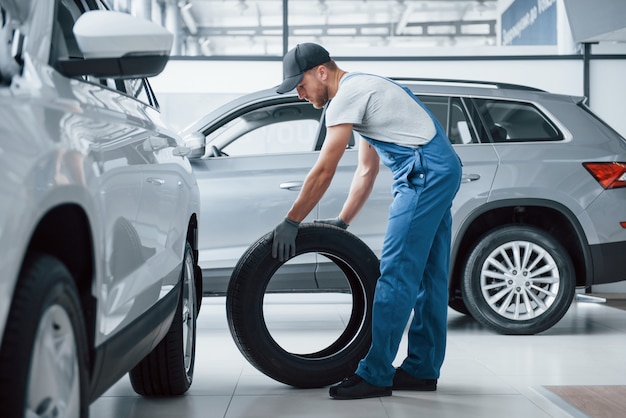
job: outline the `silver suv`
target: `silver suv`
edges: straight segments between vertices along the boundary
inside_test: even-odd
[[[193,378],[197,316],[202,283],[201,272],[196,263],[199,191],[181,138],[161,121],[156,99],[146,78],[159,73],[167,62],[173,36],[158,25],[108,10],[101,0],[0,0],[0,271],[0,414],[3,418],[28,417],[86,417],[91,402],[129,371],[134,390],[143,395],[178,395],[188,390]]]
[[[626,140],[604,123],[586,106],[584,98],[553,94],[523,86],[451,80],[400,79],[436,114],[463,162],[463,181],[453,205],[453,235],[449,303],[454,310],[470,314],[489,328],[504,334],[534,334],[550,328],[567,312],[577,287],[626,280],[622,259],[626,251]],[[324,138],[323,114],[294,94],[279,95],[270,89],[241,97],[217,109],[182,132],[195,151],[192,164],[200,186],[203,219],[210,220],[200,229],[199,252],[206,294],[224,292],[233,267],[246,248],[280,222],[294,200],[309,169],[313,166]],[[380,256],[390,199],[391,175],[383,167],[369,201],[348,230],[360,237]],[[318,256],[292,260],[290,270],[281,267],[282,290],[342,290],[335,274],[327,268],[329,259]],[[331,187],[307,220],[335,217],[341,210],[357,161],[356,139],[342,158]]]

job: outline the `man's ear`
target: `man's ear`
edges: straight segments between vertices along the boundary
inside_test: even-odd
[[[328,76],[328,69],[327,67],[323,65],[319,65],[316,70],[316,74],[318,77],[320,81],[324,82],[327,80]]]

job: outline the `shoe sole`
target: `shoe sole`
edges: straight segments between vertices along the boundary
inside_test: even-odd
[[[357,397],[348,396],[334,395],[330,395],[332,399],[341,400],[350,400],[367,399],[372,398],[387,397],[392,396],[392,391],[391,391],[379,394],[365,395]]]
[[[394,385],[393,390],[408,391],[418,391],[423,392],[432,391],[436,391],[437,389],[436,387],[432,388],[421,388],[406,386],[399,387]]]

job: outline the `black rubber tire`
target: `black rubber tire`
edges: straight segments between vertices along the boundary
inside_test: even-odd
[[[32,399],[29,395],[29,382],[35,347],[38,330],[55,333],[64,331],[69,324],[64,320],[68,318],[73,334],[73,356],[53,359],[53,363],[61,361],[62,370],[58,370],[61,376],[73,377],[74,373],[63,365],[69,359],[75,359],[78,367],[79,417],[86,417],[88,413],[88,352],[84,318],[75,284],[72,277],[64,265],[56,258],[43,254],[33,254],[27,258],[20,274],[11,305],[0,350],[0,412],[3,418],[21,418],[26,416],[25,409],[28,406],[31,415],[37,411],[43,416],[67,416],[67,399],[59,401],[54,395],[65,392],[51,389],[50,396],[40,393],[36,394],[44,399]],[[62,313],[64,321],[58,322],[58,314],[53,321],[44,320],[52,310]],[[43,383],[51,387],[64,383],[59,381]],[[29,398],[38,405],[25,405]],[[44,355],[47,361],[50,362],[50,358]],[[48,368],[55,368],[48,363]],[[39,357],[40,362],[45,361]]]
[[[528,335],[540,333],[554,326],[565,314],[569,308],[575,294],[575,279],[573,265],[569,255],[560,243],[544,231],[536,227],[519,225],[510,225],[491,230],[483,236],[469,256],[465,265],[463,279],[463,299],[472,316],[486,327],[498,333],[510,335]],[[528,252],[524,246],[527,242],[535,246]],[[517,252],[520,262],[516,262],[513,254]],[[526,255],[532,258],[528,262],[523,262]],[[528,304],[524,303],[524,296],[529,296]],[[507,264],[505,253],[512,262]],[[533,266],[535,259],[539,263]],[[509,294],[513,299],[506,299]]]
[[[167,334],[155,348],[129,372],[131,384],[136,393],[145,396],[176,396],[185,393],[191,386],[195,361],[196,330],[197,308],[197,295],[193,254],[190,244],[186,243],[181,276],[181,285],[180,300],[173,321]],[[185,334],[184,329],[189,322],[191,335]],[[185,338],[187,338],[187,346],[185,346]],[[186,355],[186,347],[190,351]]]
[[[271,336],[264,318],[263,301],[269,281],[283,263],[271,257],[272,233],[264,235],[245,252],[234,269],[229,284],[226,301],[226,310],[229,327],[236,344],[246,359],[261,372],[278,381],[295,387],[306,388],[322,387],[336,382],[355,372],[359,360],[368,352],[371,341],[371,309],[375,287],[379,274],[379,260],[364,242],[352,234],[340,228],[320,223],[300,224],[296,242],[296,256],[307,253],[319,253],[331,259],[343,272],[349,284],[352,297],[352,309],[350,318],[343,333],[325,349],[309,354],[294,354],[283,349]]]
[[[203,294],[203,280],[202,269],[197,263],[194,268],[195,287],[196,293],[196,300],[197,314],[198,316],[201,309]]]
[[[455,311],[464,315],[471,315],[471,314],[462,298],[455,298],[457,299],[452,299],[448,302],[448,306]]]

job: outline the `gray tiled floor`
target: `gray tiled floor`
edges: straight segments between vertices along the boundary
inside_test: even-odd
[[[493,417],[586,417],[541,386],[548,385],[626,385],[626,312],[597,303],[576,301],[561,322],[546,332],[533,336],[501,336],[487,331],[470,318],[450,310],[447,355],[437,392],[417,393],[396,391],[392,397],[352,401],[339,401],[328,398],[328,388],[299,390],[275,381],[256,370],[241,355],[231,337],[226,321],[224,298],[204,298],[199,324],[195,375],[193,385],[186,395],[172,399],[146,399],[135,395],[126,376],[90,407],[91,418],[172,417],[198,418],[291,417],[369,417],[373,418],[430,417],[478,418]],[[346,307],[338,295],[326,295],[327,300],[316,296],[292,297],[293,304],[278,299],[265,312],[276,339],[281,338],[281,344],[298,344],[309,347],[321,338],[332,335],[335,322],[338,328]],[[407,349],[403,340],[401,354]]]

